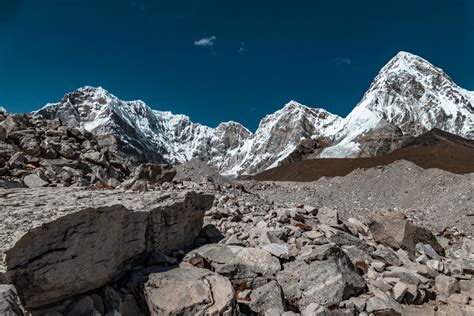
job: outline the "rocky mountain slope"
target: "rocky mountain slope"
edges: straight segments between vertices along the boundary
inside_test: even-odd
[[[311,108],[291,101],[280,110],[263,118],[254,134],[237,122],[223,123],[213,128],[194,123],[187,116],[153,110],[141,101],[122,101],[101,88],[85,87],[65,95],[60,102],[47,105],[35,113],[49,119],[57,118],[68,127],[82,127],[96,134],[103,144],[138,162],[148,161],[174,163],[181,163],[197,158],[208,162],[223,174],[232,175],[252,174],[298,158],[301,152],[311,152],[316,157],[332,158],[367,157],[382,155],[397,149],[404,135],[416,136],[435,127],[466,138],[474,138],[474,94],[459,87],[441,70],[420,57],[401,51],[382,69],[360,102],[345,119],[324,110]]]
[[[399,148],[385,155],[373,157],[353,158],[338,158],[312,159],[311,155],[305,155],[301,153],[298,161],[290,161],[279,167],[271,168],[252,176],[252,178],[261,181],[315,181],[322,177],[331,177],[344,176],[356,169],[363,168],[369,168],[387,165],[399,160],[406,160],[426,169],[431,168],[435,168],[455,173],[462,174],[474,172],[474,140],[470,140],[436,129],[434,129],[415,137],[409,136],[402,139]]]

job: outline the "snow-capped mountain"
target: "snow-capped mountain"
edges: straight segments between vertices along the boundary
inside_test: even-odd
[[[366,133],[388,123],[398,127],[405,134],[416,136],[428,130],[436,128],[470,139],[474,138],[474,93],[461,88],[454,83],[448,75],[422,58],[406,52],[400,52],[381,70],[360,102],[345,119],[341,129],[334,137],[334,146],[326,149],[322,152],[321,157],[347,157],[359,155],[361,150],[358,139]]]
[[[301,148],[300,144],[314,141],[325,146],[324,150],[319,147],[315,153],[321,157],[354,157],[384,154],[396,148],[399,139],[405,135],[417,135],[435,127],[468,138],[474,138],[474,94],[459,87],[440,69],[421,58],[401,51],[379,73],[360,102],[345,119],[321,109],[311,108],[291,100],[280,110],[262,119],[254,134],[237,122],[227,122],[213,128],[192,122],[189,117],[151,109],[141,101],[122,101],[102,88],[84,87],[65,95],[60,102],[47,105],[35,113],[51,119],[58,119],[65,125],[84,128],[100,136],[100,140],[108,147],[123,153],[137,162],[144,161],[182,163],[197,158],[208,162],[224,174],[231,175],[252,174],[276,166],[290,156],[294,157]]]
[[[114,143],[114,149],[139,158],[137,162],[146,161],[181,163],[197,158],[206,161],[215,166],[224,174],[234,175],[241,174],[250,174],[267,168],[274,165],[294,150],[302,138],[326,136],[325,132],[335,130],[341,118],[321,109],[313,109],[293,101],[289,102],[284,108],[264,118],[254,134],[237,122],[225,122],[214,128],[191,122],[188,116],[153,110],[141,101],[122,101],[102,88],[96,88],[87,86],[65,95],[60,102],[47,105],[35,113],[49,119],[58,119],[67,126],[84,128],[103,137],[104,143]]]
[[[4,107],[0,106],[0,113],[6,113],[7,111]]]

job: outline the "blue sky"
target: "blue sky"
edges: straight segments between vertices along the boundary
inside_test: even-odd
[[[291,99],[315,107],[321,107],[344,116],[356,105],[381,67],[401,49],[420,55],[443,69],[462,87],[474,90],[474,1],[403,0],[393,1],[368,0],[326,1],[235,0],[231,1],[77,0],[0,0],[0,104],[11,111],[22,112],[29,111],[58,100],[67,92],[84,85],[101,86],[123,99],[141,99],[154,108],[189,115],[192,120],[212,126],[222,121],[232,120],[240,122],[253,130],[263,116],[280,108]]]

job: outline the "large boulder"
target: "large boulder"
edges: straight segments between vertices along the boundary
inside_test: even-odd
[[[184,260],[192,264],[202,266],[210,266],[216,272],[229,278],[234,283],[242,283],[251,282],[259,277],[272,278],[281,268],[279,260],[263,249],[258,248],[222,245],[223,244],[208,244],[194,250],[186,256]]]
[[[160,184],[166,182],[171,182],[174,178],[176,174],[176,170],[170,165],[164,165],[149,163],[145,163],[147,164],[142,164],[135,169],[134,174],[134,179],[139,180],[144,180],[148,181],[152,183],[156,183]]]
[[[304,261],[296,261],[285,264],[283,270],[277,274],[277,281],[281,286],[286,299],[290,304],[300,310],[304,310],[307,306],[313,303],[329,307],[337,306],[341,302],[362,292],[365,288],[365,283],[363,279],[357,272],[347,255],[340,251],[339,253],[329,257],[325,260],[317,261],[313,261],[309,264]]]
[[[180,192],[170,192],[166,194],[149,193],[139,194],[114,191],[89,191],[65,188],[0,191],[0,259],[0,280],[14,284],[23,303],[28,308],[35,308],[98,288],[119,278],[136,265],[144,264],[151,253],[168,254],[172,252],[190,247],[202,226],[204,211],[212,206],[213,196],[190,191]]]
[[[444,250],[430,230],[408,221],[402,213],[394,212],[382,212],[372,212],[369,216],[370,221],[369,226],[370,231],[375,241],[395,249],[403,249],[407,251],[412,258],[414,258],[416,251],[416,245],[419,243],[427,244],[431,245],[436,252],[441,255],[444,255]]]
[[[221,315],[228,316],[233,315],[235,306],[234,291],[230,281],[226,278],[209,270],[186,266],[164,272],[151,274],[144,288],[145,299],[152,316],[157,315]]]

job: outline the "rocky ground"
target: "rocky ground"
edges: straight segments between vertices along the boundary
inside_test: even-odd
[[[0,195],[0,315],[9,315],[367,315],[474,315],[473,174],[456,175],[440,170],[426,170],[404,160],[384,167],[355,171],[344,177],[324,178],[312,183],[284,183],[229,180],[219,176],[214,170],[197,161],[176,168],[151,164],[121,168],[114,162],[114,152],[83,131],[65,129],[51,121],[38,121],[32,116],[5,116],[0,124],[4,129],[0,143],[3,162]],[[74,149],[74,155],[67,157],[60,153],[66,145]],[[103,157],[102,162],[93,162],[85,152]],[[64,171],[76,174],[71,180],[61,176]],[[47,143],[56,154],[45,157]],[[95,173],[108,175],[103,178],[96,177]]]

